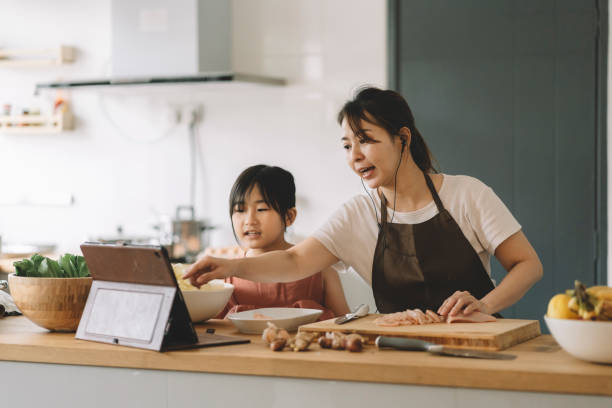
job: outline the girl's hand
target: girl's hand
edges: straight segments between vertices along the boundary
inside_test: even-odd
[[[236,266],[237,260],[232,260],[207,256],[205,256],[194,263],[185,275],[183,275],[183,280],[189,280],[192,285],[199,288],[211,280],[216,279],[223,279],[235,275]]]
[[[463,314],[468,315],[475,311],[479,311],[483,313],[489,314],[487,305],[473,296],[467,291],[456,291],[455,293],[445,300],[438,310],[438,314],[454,316],[463,311]]]

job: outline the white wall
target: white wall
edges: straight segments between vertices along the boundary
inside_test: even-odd
[[[277,87],[237,84],[211,84],[176,86],[74,89],[63,93],[70,100],[77,122],[74,131],[44,135],[0,135],[0,234],[5,242],[54,242],[61,251],[77,251],[81,241],[103,235],[113,235],[118,224],[129,234],[149,235],[156,214],[172,214],[177,205],[189,203],[189,154],[186,116],[192,107],[201,104],[205,114],[198,136],[201,164],[198,174],[197,215],[220,227],[211,236],[212,245],[233,244],[227,212],[227,195],[236,176],[248,165],[264,163],[282,166],[294,173],[298,192],[298,219],[290,234],[296,241],[312,232],[341,203],[362,189],[357,177],[353,176],[344,162],[335,115],[355,87],[365,83],[386,86],[386,0],[356,0],[233,0],[233,64],[235,71],[289,78],[290,86]],[[110,74],[110,1],[8,1],[0,5],[0,47],[38,48],[63,44],[78,48],[77,62],[66,66],[41,68],[0,68],[0,103],[31,105],[34,83],[61,80],[99,78]],[[22,198],[37,203],[72,195],[75,204],[59,206],[14,204]],[[43,91],[37,101],[43,108],[54,99],[54,91]],[[177,109],[185,114],[177,126],[172,118]]]

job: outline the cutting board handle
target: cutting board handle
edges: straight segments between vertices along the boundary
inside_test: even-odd
[[[401,350],[418,351],[428,351],[430,347],[435,346],[435,344],[418,339],[383,336],[378,336],[375,342],[378,348],[392,348]]]

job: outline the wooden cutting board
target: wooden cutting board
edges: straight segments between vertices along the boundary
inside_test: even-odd
[[[535,320],[507,319],[499,319],[495,322],[481,323],[440,323],[421,325],[412,325],[392,327],[383,327],[375,325],[372,321],[381,315],[372,314],[356,320],[340,325],[335,324],[333,319],[323,321],[301,326],[298,331],[320,333],[337,331],[348,333],[357,333],[367,338],[369,344],[379,335],[415,338],[451,347],[494,351],[502,350],[541,335],[539,321]]]

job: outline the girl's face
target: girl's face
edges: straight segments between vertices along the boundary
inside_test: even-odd
[[[386,130],[374,124],[362,120],[360,127],[367,136],[374,140],[374,142],[365,141],[361,143],[349,125],[345,118],[342,122],[342,145],[346,152],[346,159],[349,166],[371,189],[382,187],[392,187],[394,175],[397,168],[401,150],[401,141],[399,137],[392,138]],[[406,147],[405,156],[408,149]]]
[[[250,249],[256,249],[264,251],[279,249],[284,242],[284,235],[285,225],[279,213],[271,207],[266,204],[259,188],[256,184],[245,197],[245,202],[241,204],[236,204],[233,210],[232,218],[232,222],[235,232],[243,247]]]

